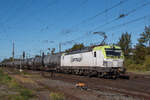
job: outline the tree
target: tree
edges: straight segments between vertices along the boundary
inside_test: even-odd
[[[150,26],[146,27],[148,26],[146,26],[143,33],[140,34],[140,38],[138,40],[138,45],[137,43],[135,50],[136,48],[135,53],[135,54],[134,57],[135,55],[134,60],[135,60],[137,64],[143,64],[147,55],[150,55]]]
[[[146,53],[146,47],[140,44],[137,44],[135,48],[134,56],[134,60],[136,63],[137,64],[143,64],[143,63],[145,59]]]
[[[79,50],[83,49],[85,47],[83,43],[79,44],[75,44],[72,46],[73,47],[65,51],[68,52]]]
[[[13,61],[13,59],[13,57],[11,57],[7,59],[5,59],[0,63],[3,63]],[[16,59],[14,59],[14,60],[18,60]]]
[[[35,55],[35,59],[37,56],[37,58],[42,56],[38,55]]]
[[[52,48],[51,53],[52,54],[54,54],[55,50],[55,48]]]
[[[131,33],[130,35],[127,31],[126,33],[123,33],[119,40],[118,44],[122,49],[124,53],[125,56],[129,56],[129,54],[131,50]]]
[[[146,26],[145,29],[145,31],[144,32],[140,34],[140,39],[139,37],[138,41],[140,45],[149,46],[150,48],[150,26]]]

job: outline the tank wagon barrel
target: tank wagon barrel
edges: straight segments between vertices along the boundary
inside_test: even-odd
[[[43,62],[45,66],[46,67],[50,69],[55,69],[60,66],[61,56],[61,54],[56,54],[54,55],[46,55],[43,60]]]

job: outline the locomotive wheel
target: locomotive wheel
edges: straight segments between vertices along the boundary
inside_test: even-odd
[[[96,75],[100,78],[103,78],[103,74],[102,73],[98,73],[98,75]]]

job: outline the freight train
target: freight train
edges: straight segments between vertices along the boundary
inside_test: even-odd
[[[22,66],[22,68],[25,68],[35,70],[39,69],[42,70],[52,70],[58,72],[70,74],[83,75],[89,76],[106,77],[116,78],[125,73],[125,67],[123,66],[124,58],[123,53],[120,47],[118,46],[105,45],[101,46],[97,46],[83,49],[84,50],[79,50],[66,53],[57,53],[48,55],[44,55],[32,58],[21,60],[9,62],[1,63],[1,66],[14,67],[18,67]]]

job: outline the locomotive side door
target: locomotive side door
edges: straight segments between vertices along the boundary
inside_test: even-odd
[[[93,66],[96,67],[97,65],[97,52],[95,51],[93,51]]]

